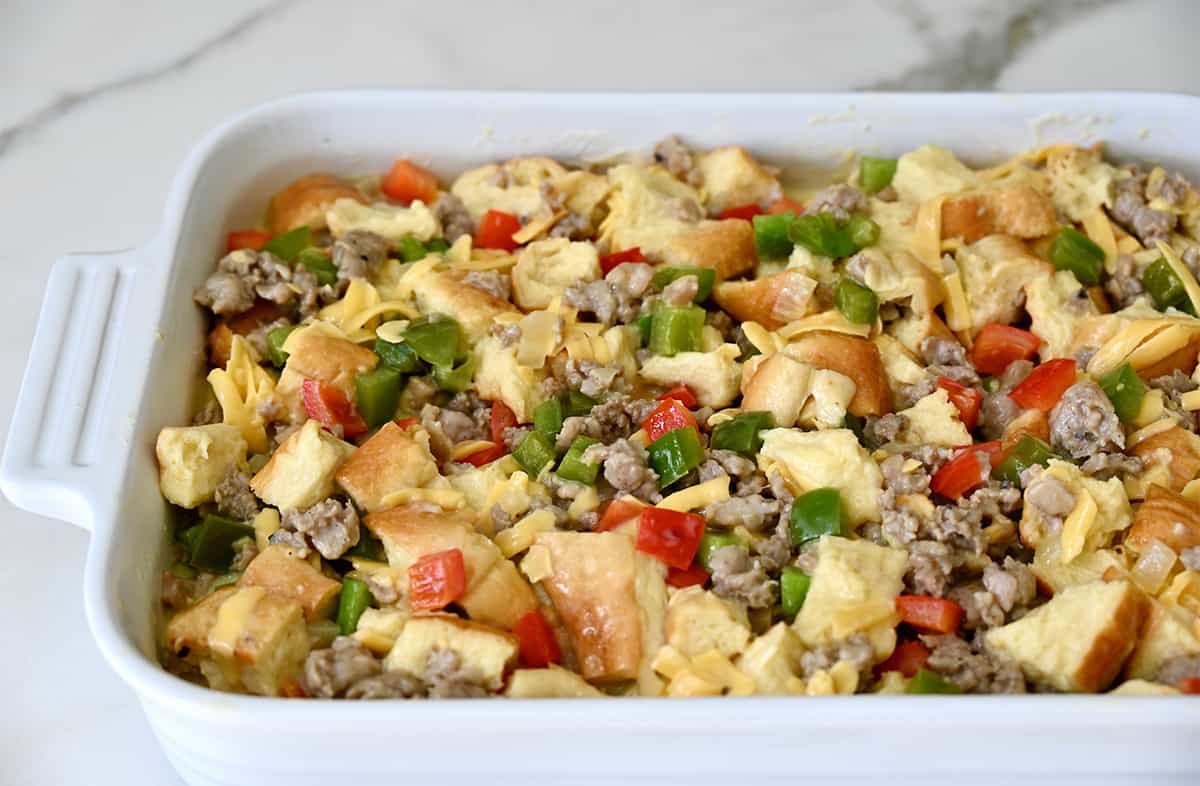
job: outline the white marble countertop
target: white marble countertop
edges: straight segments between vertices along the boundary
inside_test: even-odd
[[[544,2],[481,4],[444,0],[435,4],[213,0],[203,3],[19,0],[4,5],[0,38],[0,267],[6,275],[0,303],[5,340],[0,347],[0,410],[6,431],[50,263],[65,252],[134,246],[152,235],[171,176],[188,149],[202,133],[236,110],[279,95],[318,88],[375,87],[793,90],[894,89],[1135,89],[1200,92],[1200,57],[1193,38],[1200,27],[1200,4],[1182,0],[1044,3],[989,0],[841,0],[835,3],[641,3],[637,11],[613,13],[611,5]],[[16,510],[0,500],[0,614],[6,633],[0,655],[8,711],[0,719],[0,784],[179,784],[159,750],[131,692],[108,670],[92,643],[82,614],[80,581],[87,544],[86,532]]]

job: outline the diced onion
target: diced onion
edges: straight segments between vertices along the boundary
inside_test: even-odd
[[[1176,554],[1170,547],[1156,539],[1151,541],[1132,568],[1131,575],[1135,583],[1146,592],[1152,595],[1156,594],[1165,583],[1176,561]]]

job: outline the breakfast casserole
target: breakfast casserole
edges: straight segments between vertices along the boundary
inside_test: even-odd
[[[477,167],[446,181],[406,158],[381,176],[307,173],[272,196],[259,226],[229,233],[215,270],[194,295],[209,317],[207,390],[192,424],[161,429],[156,446],[161,492],[176,508],[173,564],[162,576],[165,668],[219,691],[311,698],[583,697],[1106,692],[1161,695],[1200,692],[1200,283],[1200,195],[1183,176],[1150,163],[1114,164],[1100,147],[1054,145],[979,169],[932,145],[893,158],[858,157],[821,188],[798,187],[738,145],[700,151],[671,136],[646,154],[586,165],[530,156]]]

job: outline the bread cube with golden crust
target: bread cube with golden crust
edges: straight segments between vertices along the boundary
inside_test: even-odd
[[[354,447],[323,430],[319,422],[309,419],[302,427],[291,434],[275,451],[268,462],[251,480],[251,488],[260,499],[282,510],[293,509],[305,509],[329,497],[335,491],[334,478],[337,470],[348,456],[354,451]]]
[[[161,430],[156,441],[156,455],[159,467],[159,484],[164,497],[174,504],[187,508],[193,508],[202,503],[212,501],[218,485],[231,468],[244,466],[248,447],[239,427],[227,424],[211,424],[191,427],[168,427]]]
[[[893,407],[892,396],[887,376],[877,347],[868,339],[830,331],[816,331],[802,336],[785,347],[784,352],[792,358],[819,368],[835,371],[851,379],[856,385],[855,393],[848,406],[848,411],[856,416],[877,415],[891,412]]]
[[[311,621],[328,616],[336,604],[342,584],[320,572],[308,561],[295,557],[287,546],[278,544],[269,546],[255,557],[245,569],[237,585],[251,587],[262,587],[273,594],[297,601],[301,605],[306,620]]]
[[[483,685],[494,691],[502,685],[505,672],[515,662],[518,650],[518,642],[515,636],[493,627],[446,614],[411,617],[404,625],[392,648],[384,659],[383,666],[386,671],[401,670],[422,678],[425,674],[430,655],[438,650],[449,650],[458,655],[462,671],[476,674]]]
[[[551,665],[550,667],[535,669],[517,669],[511,675],[504,695],[510,698],[601,698],[605,695],[572,671]]]
[[[338,483],[352,498],[358,507],[370,513],[383,509],[383,499],[400,490],[423,487],[439,475],[438,466],[427,445],[417,438],[412,431],[400,428],[395,422],[388,422],[356,450],[341,466],[335,476]]]
[[[350,199],[365,204],[367,200],[359,190],[332,174],[318,173],[298,178],[272,197],[268,208],[267,223],[271,233],[278,235],[306,225],[315,230],[326,226],[326,211],[339,199]]]
[[[791,321],[804,317],[816,310],[817,302],[814,294],[818,283],[814,279],[799,271],[785,271],[751,280],[725,281],[714,286],[713,297],[719,306],[738,321],[754,321],[771,330],[778,328]]]
[[[743,651],[751,639],[751,635],[745,607],[741,605],[721,598],[697,585],[679,590],[673,595],[667,605],[666,622],[666,632],[667,642],[686,657],[692,657],[715,648],[726,656],[733,656]]]
[[[745,148],[738,146],[724,146],[698,155],[697,166],[703,179],[703,189],[707,197],[707,206],[710,214],[719,214],[725,210],[750,204],[767,205],[782,197],[782,189],[777,177],[753,158]]]

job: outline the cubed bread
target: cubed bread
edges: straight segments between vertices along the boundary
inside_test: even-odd
[[[815,367],[835,371],[849,377],[856,385],[855,393],[849,404],[848,411],[858,416],[879,415],[891,412],[893,405],[891,391],[879,352],[874,343],[864,338],[831,331],[817,331],[803,335],[787,345],[783,351],[795,360],[809,364]]]
[[[568,287],[597,280],[601,274],[598,254],[594,245],[588,242],[574,242],[564,238],[552,238],[533,242],[521,249],[517,262],[511,271],[513,286],[514,300],[522,309],[529,311],[546,308],[556,297],[561,297]]]
[[[335,238],[352,231],[366,231],[387,239],[397,246],[404,237],[413,237],[422,242],[428,242],[442,233],[440,223],[430,208],[418,200],[407,206],[380,203],[368,205],[354,199],[343,198],[335,201],[326,213],[327,224]]]
[[[439,475],[438,466],[426,443],[416,437],[413,432],[401,428],[393,422],[388,422],[363,444],[344,462],[335,475],[337,482],[351,497],[359,508],[371,513],[382,509],[384,498],[404,489],[423,487]]]
[[[782,189],[776,176],[752,157],[745,148],[738,146],[723,146],[701,154],[697,158],[697,167],[702,177],[703,189],[707,197],[707,206],[710,214],[718,214],[728,209],[751,204],[767,205],[782,197]]]
[[[1169,459],[1166,463],[1170,480],[1169,491],[1180,492],[1200,471],[1200,437],[1178,426],[1174,426],[1163,431],[1157,432],[1141,440],[1129,449],[1129,453],[1143,459],[1148,465],[1153,462],[1164,448],[1168,453]]]
[[[1055,358],[1070,357],[1072,342],[1081,320],[1097,315],[1098,309],[1085,289],[1070,271],[1059,271],[1052,274],[1037,275],[1028,280],[1023,287],[1025,294],[1025,307],[1031,318],[1030,330],[1043,341],[1039,355],[1043,361]]]
[[[430,655],[438,650],[448,650],[458,655],[462,671],[476,674],[483,685],[493,691],[501,687],[506,670],[515,662],[518,650],[518,642],[515,636],[492,627],[446,614],[415,616],[407,621],[383,662],[383,668],[387,671],[399,670],[421,677],[425,676]]]
[[[445,315],[457,320],[470,340],[477,340],[486,335],[497,317],[502,314],[515,312],[513,305],[480,288],[464,285],[461,279],[464,273],[453,271],[431,271],[417,277],[413,284],[413,292],[418,306],[422,313]]]
[[[530,669],[517,669],[511,675],[504,695],[510,698],[601,698],[605,695],[572,671],[552,665],[548,668]]]
[[[1112,695],[1157,696],[1179,695],[1181,691],[1171,686],[1140,679],[1126,680],[1115,688],[1108,692]]]
[[[202,503],[212,501],[217,486],[231,468],[245,466],[248,446],[239,427],[227,424],[211,424],[191,427],[168,427],[161,430],[156,441],[156,452],[159,468],[159,482],[162,493],[173,504],[187,508],[193,508]]]
[[[306,620],[311,621],[328,616],[336,604],[342,584],[320,572],[309,561],[296,557],[286,545],[278,544],[269,546],[258,554],[245,569],[239,582],[239,586],[262,587],[270,593],[297,601],[301,605]]]
[[[1133,650],[1150,609],[1149,599],[1128,581],[1098,581],[1066,588],[1046,603],[1020,619],[986,633],[986,643],[989,648],[1014,659],[1030,681],[1064,692],[1099,692],[1109,687]]]
[[[548,549],[552,562],[553,576],[542,583],[567,631],[577,657],[581,674],[589,681],[608,682],[637,679],[643,655],[642,630],[636,590],[635,550],[631,539],[619,533],[556,532],[539,534],[536,543]]]
[[[972,438],[969,432],[959,419],[959,411],[949,400],[947,392],[941,388],[923,397],[910,407],[899,413],[907,419],[907,423],[898,436],[898,442],[914,445],[927,444],[949,447],[954,447],[972,444]]]
[[[1073,496],[1076,505],[1062,522],[1060,532],[1054,535],[1062,545],[1060,559],[1068,563],[1083,553],[1093,551],[1107,545],[1114,534],[1130,527],[1132,513],[1123,483],[1119,478],[1099,479],[1084,474],[1072,463],[1058,459],[1049,459],[1046,475],[1060,482]],[[1037,505],[1027,504],[1023,507],[1019,530],[1022,542],[1037,549],[1042,542],[1055,528]]]
[[[1150,606],[1146,621],[1139,633],[1136,643],[1123,672],[1126,678],[1152,680],[1156,678],[1161,667],[1168,660],[1179,656],[1200,655],[1200,621],[1195,614],[1174,604],[1154,600],[1150,602]]]
[[[664,264],[679,267],[701,267],[714,269],[718,281],[740,276],[754,269],[758,261],[752,224],[742,219],[706,220],[688,228],[667,240],[661,251],[661,258]]]
[[[166,637],[170,650],[200,668],[213,689],[271,696],[294,694],[310,647],[302,607],[297,601],[274,594],[261,587],[228,587],[217,591],[192,608],[178,614],[167,624]]]
[[[365,196],[357,189],[334,175],[319,173],[298,178],[273,196],[268,207],[267,223],[272,235],[281,234],[306,225],[313,229],[320,229],[326,227],[326,212],[338,199],[347,199],[362,203],[366,202]]]
[[[789,625],[780,621],[764,634],[755,638],[744,651],[737,662],[738,668],[754,680],[756,695],[792,695],[804,686],[799,677],[800,661],[804,648],[799,638]]]
[[[956,158],[952,152],[939,146],[925,145],[900,155],[896,171],[891,184],[902,201],[920,203],[944,194],[953,194],[973,188],[979,183],[979,176]]]
[[[716,284],[713,290],[713,297],[720,307],[739,322],[754,321],[771,330],[778,328],[791,321],[802,318],[817,310],[817,300],[814,296],[818,281],[799,271],[784,271],[779,273],[749,280],[727,281]]]
[[[853,257],[853,261],[846,268],[854,272],[855,278],[875,292],[881,302],[896,302],[907,305],[917,313],[931,312],[944,298],[944,290],[939,276],[905,249],[896,249],[889,252],[876,246],[861,251]]]
[[[332,335],[319,326],[312,326],[293,331],[285,342],[283,348],[288,354],[285,372],[307,379],[313,379],[336,388],[351,402],[355,397],[355,382],[358,375],[374,368],[379,359],[371,349]],[[288,391],[281,393],[282,382],[277,388],[277,395],[288,397],[295,395]]]
[[[786,428],[775,428],[760,432],[764,441],[758,457],[759,468],[765,472],[778,468],[792,491],[798,494],[824,487],[839,488],[846,518],[852,526],[879,519],[879,495],[882,489],[882,475],[877,464],[859,443],[853,432],[843,429],[807,432]]]
[[[689,658],[715,648],[728,657],[743,652],[751,637],[745,605],[723,599],[699,586],[692,586],[677,591],[669,600],[666,613],[666,633],[667,643]]]
[[[1144,549],[1155,538],[1179,553],[1185,549],[1200,545],[1200,505],[1167,488],[1155,485],[1150,487],[1145,500],[1137,509],[1132,525],[1126,537],[1126,543],[1138,550]]]
[[[470,518],[464,513],[437,512],[418,504],[409,504],[368,515],[364,520],[365,527],[383,540],[391,567],[405,571],[422,556],[455,548],[462,550],[466,572],[467,588],[457,602],[473,620],[510,630],[521,617],[538,606],[532,590],[513,562],[504,558],[498,547],[487,537],[475,531]]]
[[[809,381],[809,396],[801,410],[797,421],[799,425],[805,428],[826,429],[840,428],[844,425],[848,406],[856,392],[856,386],[853,380],[838,372],[827,369],[814,369]]]
[[[752,374],[748,374],[742,386],[743,398],[741,408],[745,411],[764,411],[772,413],[776,427],[787,428],[794,426],[809,395],[813,367],[806,363],[802,363],[781,352],[774,352],[753,366],[746,364],[745,369],[752,369]]]
[[[995,322],[1010,324],[1017,320],[1021,314],[1026,282],[1054,272],[1052,264],[1032,255],[1022,241],[1006,235],[990,235],[960,249],[955,256],[969,308],[972,327],[977,330],[987,323]]]
[[[545,374],[544,370],[531,368],[520,364],[516,358],[517,345],[506,347],[495,336],[486,336],[476,346],[475,353],[479,363],[475,373],[476,392],[483,400],[501,400],[511,409],[519,423],[531,423],[534,409],[544,399],[540,383]]]
[[[894,608],[895,599],[903,590],[903,579],[908,567],[907,552],[866,541],[824,535],[818,543],[818,559],[804,604],[793,622],[793,629],[806,646],[813,647],[832,643],[857,632],[866,634],[872,645],[877,662],[892,654],[896,642],[895,626],[899,621]]]
[[[462,201],[467,210],[476,221],[490,208],[525,218],[549,211],[541,186],[569,174],[566,169],[555,160],[543,157],[520,157],[500,163],[493,163],[465,171],[457,177],[451,187],[451,192]]]
[[[709,352],[680,352],[673,356],[653,355],[646,359],[640,370],[641,376],[649,382],[667,386],[686,384],[693,391],[701,405],[716,408],[728,406],[738,394],[738,385],[741,374],[741,366],[737,361],[740,351],[735,344],[726,343]]]
[[[942,238],[961,238],[968,244],[993,233],[1026,239],[1042,237],[1056,230],[1058,226],[1056,211],[1050,198],[1029,185],[1019,184],[948,196],[941,205]]]
[[[251,488],[260,499],[282,510],[308,508],[333,494],[335,472],[354,451],[354,447],[323,430],[318,421],[310,420],[292,434],[275,450],[268,462],[251,480]]]
[[[1121,555],[1110,549],[1101,549],[1082,553],[1069,562],[1063,563],[1060,558],[1061,552],[1056,541],[1046,543],[1043,548],[1038,550],[1031,568],[1042,594],[1053,595],[1070,586],[1089,583],[1100,579],[1115,572],[1119,575],[1124,575],[1128,569]],[[1052,548],[1057,552],[1052,559],[1049,552]]]

